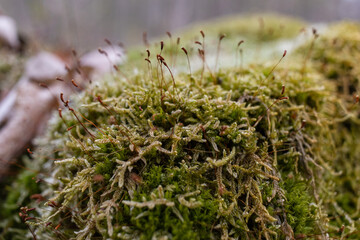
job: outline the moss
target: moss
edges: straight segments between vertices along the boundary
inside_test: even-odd
[[[5,49],[0,49],[0,94],[3,94],[3,90],[5,92],[10,90],[12,86],[14,86],[20,77],[24,69],[24,62],[27,57],[25,56],[20,56],[17,54],[12,52]]]
[[[172,207],[156,206],[153,210],[145,208],[135,208],[131,213],[132,217],[130,222],[136,227],[136,231],[140,232],[140,239],[150,239],[154,236],[163,234],[167,234],[174,239],[181,239],[185,238],[194,239],[209,239],[212,235],[212,224],[215,222],[217,214],[217,204],[209,191],[205,191],[195,197],[197,202],[201,203],[201,207],[190,209],[180,204],[176,204]],[[183,187],[193,188],[196,186],[190,186],[187,180],[190,176],[182,169],[167,169],[163,170],[161,166],[154,166],[154,168],[150,167],[149,172],[144,174],[143,184],[137,191],[134,197],[135,201],[151,200],[148,193],[152,192],[159,195],[159,186],[169,186],[168,190],[164,189],[164,197],[170,201],[177,201],[177,195],[183,193]]]
[[[315,216],[315,207],[310,205],[314,205],[315,200],[309,193],[309,186],[307,182],[301,181],[296,181],[293,179],[284,182],[285,185],[283,189],[287,189],[285,195],[287,200],[285,204],[285,210],[287,214],[288,223],[292,226],[295,234],[303,233],[307,234],[312,233],[315,223],[314,214]]]
[[[19,213],[21,207],[29,205],[33,203],[33,201],[30,197],[34,194],[38,194],[41,190],[36,182],[36,174],[32,171],[22,171],[17,177],[16,181],[14,181],[11,188],[9,187],[5,188],[5,201],[1,202],[0,223],[0,228],[2,231],[0,235],[0,239],[21,239],[20,235],[25,235],[28,230],[25,224],[21,220],[18,213]]]
[[[289,121],[292,111],[296,111],[299,115],[312,113],[310,109],[320,108],[321,102],[317,105],[301,102],[307,108],[286,111],[295,104],[299,81],[292,80],[293,86],[288,88],[290,100],[278,100],[271,97],[272,92],[279,91],[277,79],[269,79],[260,73],[263,66],[253,66],[252,72],[244,73],[234,69],[223,70],[226,76],[221,85],[213,84],[211,76],[201,85],[188,85],[190,80],[187,76],[176,78],[176,92],[169,88],[162,89],[166,97],[161,97],[157,84],[134,78],[135,84],[122,83],[127,88],[118,88],[117,96],[83,104],[79,111],[96,125],[86,127],[95,137],[83,133],[74,135],[70,132],[63,155],[68,159],[56,161],[53,178],[65,177],[69,181],[62,181],[55,185],[60,190],[52,193],[52,200],[69,209],[65,213],[82,220],[75,221],[73,232],[83,232],[76,237],[101,235],[110,237],[150,239],[156,236],[168,236],[176,239],[185,236],[196,239],[220,238],[229,234],[234,237],[254,237],[287,236],[292,233],[276,226],[286,222],[295,233],[319,232],[318,226],[306,224],[314,221],[318,213],[315,208],[310,216],[308,209],[299,215],[300,209],[307,209],[310,190],[306,189],[305,198],[300,198],[297,194],[304,191],[299,185],[280,187],[282,174],[289,174],[284,169],[280,171],[275,160],[293,154],[304,154],[296,147],[278,153],[271,145],[294,141],[294,135],[298,130],[297,121]],[[49,221],[61,221],[63,210],[55,208],[51,219],[45,218],[36,225],[43,226]],[[286,80],[290,77],[280,68],[275,74]],[[97,205],[85,218],[78,213]],[[106,96],[107,87],[95,90],[99,96]],[[307,168],[295,168],[291,171],[306,175]],[[259,188],[270,184],[278,186],[264,192]],[[320,90],[310,97],[317,99],[326,94]],[[101,175],[106,180],[103,184],[95,181],[97,175]],[[68,237],[75,237],[68,228],[64,233]],[[70,114],[63,113],[65,123],[71,118]],[[117,119],[113,125],[107,125],[109,118]],[[310,154],[310,146],[304,145],[306,154]],[[268,85],[263,89],[256,88],[260,83]],[[309,87],[319,83],[309,81]],[[303,84],[300,91],[308,91]],[[276,209],[269,215],[268,208]],[[88,97],[84,95],[81,101],[87,101]],[[201,72],[193,76],[200,79]],[[109,203],[115,203],[119,208],[115,208]],[[105,102],[108,111],[103,111]],[[303,205],[296,206],[299,200]],[[56,123],[54,129],[60,129]],[[117,213],[113,217],[110,212]]]
[[[310,56],[306,69],[297,62],[299,56],[292,56],[287,64],[281,64],[273,69],[277,61],[240,66],[232,64],[217,71],[210,66],[196,68],[196,61],[190,62],[193,72],[170,75],[169,71],[153,53],[159,53],[159,45],[151,49],[151,67],[135,56],[125,65],[121,76],[109,76],[71,101],[72,107],[94,124],[86,124],[87,132],[70,112],[63,111],[63,120],[55,116],[51,121],[47,135],[38,140],[38,149],[34,155],[35,162],[52,183],[42,182],[38,185],[49,200],[46,207],[36,207],[36,218],[27,221],[28,226],[36,229],[36,235],[41,238],[77,239],[96,238],[125,239],[275,239],[344,237],[357,238],[358,218],[358,170],[357,166],[358,110],[349,97],[341,98],[337,82],[321,70],[316,54]],[[187,72],[185,56],[174,61],[174,44],[162,50],[164,61],[178,64],[172,71]],[[267,35],[256,43],[282,38]],[[206,32],[206,41],[217,38],[217,34]],[[349,65],[334,62],[334,66],[349,69]],[[131,65],[137,66],[137,71],[130,73]],[[189,51],[192,61],[197,53]],[[231,26],[235,35],[239,34],[235,26]],[[75,126],[72,131],[65,131],[71,125]],[[343,71],[338,71],[338,76],[345,76]],[[221,29],[226,30],[227,26],[222,25]],[[50,159],[57,159],[52,165]]]
[[[314,45],[310,56],[316,67],[328,78],[336,82],[337,84],[338,91],[345,94],[356,94],[359,88],[359,77],[360,69],[358,65],[358,59],[360,59],[359,48],[360,50],[360,24],[353,22],[344,22],[342,23],[336,23],[331,25],[314,41]],[[310,48],[308,46],[301,48],[301,52],[305,48]]]
[[[206,33],[210,34],[215,37],[221,34],[225,34],[228,38],[236,39],[240,37],[259,42],[267,42],[282,39],[289,39],[297,36],[302,28],[307,25],[304,21],[290,17],[282,16],[271,14],[251,14],[253,15],[233,16],[226,17],[207,22],[201,23],[191,27],[187,34],[192,37],[193,32],[200,31],[197,29],[201,29]],[[185,38],[186,36],[186,30],[185,32]]]
[[[351,22],[343,22],[330,25],[317,39],[313,40],[313,45],[310,57],[311,63],[319,71],[324,74],[324,77],[335,84],[334,96],[343,100],[342,102],[332,106],[332,110],[337,116],[338,124],[329,129],[332,135],[331,140],[329,143],[334,149],[332,166],[334,171],[331,180],[331,184],[335,185],[336,189],[334,193],[330,193],[325,196],[330,221],[330,225],[340,228],[345,225],[344,232],[336,234],[355,239],[359,237],[359,233],[354,230],[359,228],[360,221],[356,220],[359,216],[359,201],[360,197],[359,190],[359,170],[358,165],[359,157],[357,140],[359,136],[359,109],[356,101],[356,97],[359,93],[359,74],[360,69],[358,64],[360,57],[358,49],[360,49],[360,27],[359,23]],[[309,48],[309,44],[299,49]]]

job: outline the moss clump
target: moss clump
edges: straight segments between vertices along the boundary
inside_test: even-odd
[[[88,124],[86,132],[79,123],[52,146],[47,145],[47,152],[59,148],[65,140],[66,144],[62,151],[45,156],[59,159],[52,170],[53,190],[48,196],[53,210],[49,213],[39,209],[42,218],[28,224],[36,224],[39,236],[51,234],[47,222],[60,222],[65,226],[58,229],[65,238],[75,237],[79,239],[98,236],[127,239],[149,239],[162,236],[177,239],[187,236],[192,239],[216,239],[227,236],[237,238],[283,238],[310,233],[323,234],[324,223],[319,220],[319,203],[312,193],[315,189],[311,188],[314,155],[304,136],[313,138],[317,122],[309,123],[308,130],[301,130],[301,120],[305,117],[320,121],[314,113],[321,109],[326,92],[322,90],[322,83],[314,76],[299,80],[303,76],[294,68],[291,74],[284,70],[277,70],[272,78],[266,77],[270,70],[261,66],[254,66],[245,71],[234,69],[222,70],[223,81],[216,85],[211,75],[206,74],[200,83],[202,72],[192,75],[180,75],[175,78],[176,88],[172,86],[170,76],[148,79],[144,73],[133,77],[130,84],[120,79],[123,83],[110,86],[114,81],[106,82],[90,91],[95,95],[84,94],[78,101],[82,105],[77,110]],[[64,133],[69,126],[63,123],[73,122],[73,115],[63,113],[63,119],[54,124],[50,133],[59,138],[57,132]],[[287,82],[286,99],[281,92],[282,81]],[[294,167],[288,168],[281,166],[291,159]],[[111,97],[107,97],[107,90],[111,88]],[[289,174],[294,175],[294,179],[287,179]],[[159,90],[161,80],[165,87]],[[93,101],[96,95],[99,101]],[[44,155],[39,152],[37,157]]]
[[[347,226],[348,230],[354,234],[343,234],[342,236],[350,237],[355,239],[360,237],[359,232],[355,229],[359,229],[360,225],[359,217],[360,217],[360,187],[359,148],[358,139],[360,135],[359,129],[360,123],[359,118],[360,114],[358,106],[360,66],[359,68],[360,54],[359,55],[360,44],[360,24],[352,22],[346,22],[330,25],[314,42],[311,57],[311,61],[314,67],[324,74],[324,77],[335,84],[336,89],[333,97],[343,99],[333,109],[336,113],[338,117],[332,120],[336,123],[330,132],[333,136],[330,144],[336,149],[332,165],[334,173],[331,179],[330,184],[337,186],[333,194],[330,194],[325,197],[329,214],[330,224],[339,228],[343,225]],[[310,48],[307,44],[306,48]]]
[[[125,69],[134,63],[138,67],[135,74],[108,77],[71,101],[70,106],[74,111],[63,112],[62,118],[53,117],[46,137],[40,138],[34,158],[41,168],[43,179],[39,184],[46,202],[46,207],[34,204],[36,211],[26,223],[39,238],[80,239],[108,238],[113,239],[292,239],[296,238],[319,239],[357,237],[357,195],[358,188],[348,176],[356,177],[356,148],[358,107],[348,100],[338,97],[337,81],[330,81],[317,66],[317,59],[310,58],[306,70],[302,64],[290,62],[285,66],[280,65],[274,70],[275,63],[213,69],[207,66],[190,74],[180,73],[172,77],[164,62],[182,64],[179,56],[175,62],[174,45],[165,46],[161,53],[164,59],[157,57],[152,48],[151,64],[140,64],[138,59],[129,62]],[[192,61],[195,52],[188,51]],[[73,116],[75,111],[81,123]],[[341,159],[352,159],[346,163]]]
[[[346,22],[342,23],[338,23],[331,25],[316,39],[310,56],[315,66],[320,71],[324,73],[324,76],[334,81],[336,81],[339,93],[342,93],[346,95],[358,93],[360,69],[358,62],[360,58],[360,24],[353,22]],[[305,48],[301,48],[302,51]]]

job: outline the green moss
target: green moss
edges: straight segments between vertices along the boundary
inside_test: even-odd
[[[0,235],[0,239],[21,239],[21,235],[25,235],[28,230],[26,224],[22,222],[19,216],[20,208],[23,206],[27,206],[33,203],[33,200],[29,198],[34,194],[38,194],[41,191],[38,184],[36,182],[36,176],[37,174],[31,171],[22,171],[17,177],[16,181],[13,182],[12,187],[7,187],[4,189],[6,193],[5,201],[1,201],[0,224],[1,233]]]
[[[316,220],[317,209],[310,215],[307,209],[311,189],[304,189],[298,185],[274,188],[261,192],[266,185],[281,184],[281,176],[289,172],[280,169],[274,159],[294,153],[297,157],[301,151],[296,147],[274,154],[273,143],[281,147],[282,143],[294,141],[298,128],[295,121],[289,121],[292,111],[302,114],[312,114],[311,109],[320,108],[321,102],[314,105],[304,101],[306,108],[287,110],[295,105],[299,81],[292,80],[293,86],[288,88],[290,100],[278,101],[271,96],[271,92],[280,91],[277,80],[256,74],[263,66],[254,66],[252,70],[245,74],[234,69],[223,70],[227,77],[221,85],[213,84],[211,76],[201,85],[192,85],[189,92],[189,77],[176,78],[176,93],[171,89],[163,89],[165,97],[160,97],[157,85],[142,80],[130,85],[123,83],[128,90],[118,89],[118,97],[102,98],[110,111],[104,111],[100,103],[87,102],[79,111],[97,126],[87,128],[94,134],[95,139],[83,133],[75,135],[70,134],[63,155],[69,159],[55,161],[55,178],[66,176],[69,180],[59,183],[60,191],[53,192],[53,200],[69,209],[76,207],[78,211],[66,211],[75,218],[80,218],[73,231],[84,229],[84,235],[78,233],[77,237],[99,235],[112,237],[150,239],[156,236],[168,236],[176,239],[185,236],[196,239],[218,238],[229,234],[235,237],[255,237],[286,236],[290,233],[276,226],[287,221],[295,233],[319,232],[318,226],[307,224]],[[319,90],[312,96],[303,84],[301,88],[315,100],[326,93]],[[84,217],[78,214],[94,205],[100,206]],[[52,221],[60,221],[62,211],[54,209]],[[299,176],[307,174],[307,168],[294,167],[293,172],[298,172]],[[98,183],[94,180],[96,175],[102,175],[107,183]],[[289,77],[280,69],[275,72],[283,80]],[[103,87],[96,95],[106,96],[107,87]],[[118,119],[115,124],[108,126],[108,118]],[[306,153],[311,158],[309,146],[303,143]],[[267,84],[267,88],[257,88],[259,83]],[[63,113],[65,122],[72,117]],[[309,88],[318,84],[309,80]],[[112,208],[111,202],[116,204],[120,209]],[[118,212],[115,219],[109,212]],[[312,137],[311,131],[302,133]],[[305,194],[304,198],[297,196],[301,192]],[[75,236],[67,230],[68,237]],[[302,216],[297,213],[303,208]],[[303,205],[296,206],[299,200]],[[268,113],[267,120],[262,118]],[[286,211],[285,218],[281,211]],[[39,227],[45,223],[38,222]],[[88,99],[85,94],[83,101]],[[97,199],[97,204],[91,199]],[[277,204],[284,201],[284,205]]]
[[[215,37],[221,34],[225,34],[229,38],[235,39],[239,37],[245,38],[254,41],[264,42],[292,38],[297,36],[302,28],[306,26],[306,23],[301,20],[290,17],[269,14],[253,15],[235,16],[231,16],[214,20],[210,22],[201,23],[191,27],[188,34],[190,36],[199,29],[203,30],[205,33]],[[185,37],[187,36],[185,30]]]
[[[157,206],[153,209],[143,208],[134,208],[131,213],[132,217],[130,222],[136,227],[136,231],[140,231],[140,239],[150,239],[154,236],[163,234],[171,236],[174,239],[181,239],[185,238],[194,239],[208,239],[213,235],[212,230],[212,225],[216,220],[218,205],[214,200],[211,193],[207,190],[196,196],[196,200],[202,205],[198,208],[190,209],[178,203],[171,207],[161,206]],[[134,196],[134,201],[152,200],[149,197],[149,192],[159,195],[159,185],[168,186],[168,189],[164,189],[164,198],[170,201],[177,202],[177,195],[183,193],[183,187],[194,188],[196,184],[189,185],[187,178],[191,177],[182,169],[167,169],[163,170],[161,166],[155,166],[152,168],[150,167],[149,173],[144,174],[143,183]]]
[[[291,179],[284,182],[286,191],[285,195],[287,200],[285,204],[285,209],[287,216],[288,222],[293,228],[295,235],[300,233],[307,234],[312,233],[315,223],[314,214],[315,216],[315,200],[309,193],[309,186],[307,182],[301,181],[296,181],[293,179]]]
[[[360,24],[353,22],[344,22],[330,25],[314,42],[310,56],[316,68],[317,68],[328,78],[336,82],[338,91],[346,95],[351,94],[356,94],[359,88],[359,80],[360,68],[358,64],[360,57],[359,48],[360,50]],[[302,51],[310,46],[307,46],[300,49]]]
[[[331,108],[336,117],[337,124],[328,129],[332,135],[328,144],[334,148],[332,166],[334,171],[327,181],[336,186],[334,192],[324,195],[325,203],[327,207],[330,221],[330,225],[340,228],[345,225],[344,232],[335,234],[345,236],[354,239],[359,238],[359,233],[354,230],[360,227],[359,217],[360,181],[358,177],[360,172],[358,167],[359,157],[358,145],[357,140],[360,135],[359,128],[359,110],[358,105],[355,100],[355,96],[359,94],[359,77],[360,70],[358,62],[360,61],[359,48],[360,50],[360,27],[359,23],[349,22],[331,24],[317,39],[313,40],[312,54],[310,55],[311,63],[317,69],[330,81],[335,84],[335,91],[334,96],[343,100]],[[304,47],[309,49],[309,44]],[[300,50],[304,50],[303,46]]]
[[[6,49],[0,49],[0,94],[4,91],[8,91],[13,86],[14,86],[20,77],[24,69],[24,62],[26,58],[26,56],[20,56],[17,54]]]
[[[278,60],[274,58],[272,63],[222,67],[219,71],[208,66],[203,70],[192,61],[192,74],[180,73],[171,78],[167,70],[153,55],[160,52],[157,45],[152,48],[151,68],[134,54],[124,68],[126,79],[121,76],[111,76],[72,100],[73,107],[95,125],[86,124],[89,134],[70,112],[63,111],[63,121],[56,116],[52,119],[46,136],[38,140],[38,149],[34,156],[42,171],[48,174],[51,184],[44,182],[38,185],[49,199],[49,208],[37,207],[37,219],[28,221],[29,226],[36,228],[36,235],[42,238],[78,239],[95,238],[126,239],[277,239],[343,237],[356,237],[358,226],[358,168],[356,163],[359,153],[356,141],[358,137],[358,110],[349,97],[340,98],[338,82],[322,72],[316,53],[318,46],[314,46],[314,55],[310,56],[305,70],[303,64],[296,63],[298,56],[293,56],[286,65],[282,63],[272,70]],[[269,36],[267,19],[261,31],[254,27],[254,18],[250,18],[248,38],[258,43],[294,36],[295,30],[291,33],[275,31]],[[173,71],[187,72],[185,56],[175,58],[174,45],[166,46],[162,54],[168,64],[179,63]],[[233,37],[241,34],[236,21],[234,26],[223,24],[206,34],[206,41],[217,39],[218,29]],[[335,58],[327,61],[344,70],[336,73],[340,77],[353,66],[350,61],[335,62]],[[128,73],[131,65],[137,65],[137,73]],[[189,50],[190,60],[199,56]],[[58,159],[51,166],[48,159]],[[280,18],[273,26],[285,21]],[[74,124],[72,131],[65,130]]]

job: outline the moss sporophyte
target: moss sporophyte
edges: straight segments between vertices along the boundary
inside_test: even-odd
[[[220,35],[215,46],[215,68],[211,63],[211,39],[217,38],[203,30],[198,42],[182,46],[174,41],[169,33],[169,41],[147,46],[144,57],[135,58],[135,52],[129,52],[129,62],[123,66],[121,75],[112,74],[69,101],[62,100],[67,106],[51,120],[47,135],[37,140],[37,149],[32,156],[32,168],[38,168],[37,178],[42,180],[37,185],[41,190],[42,203],[28,202],[28,208],[23,209],[22,220],[30,227],[29,237],[44,239],[343,239],[359,237],[359,186],[357,161],[359,156],[356,141],[359,130],[359,109],[350,96],[340,97],[354,92],[340,92],[339,84],[322,71],[319,58],[312,55],[318,51],[336,50],[317,44],[317,40],[326,41],[326,35],[319,37],[313,44],[310,57],[295,51],[284,59],[286,52],[279,52],[278,57],[269,64],[265,62],[224,65],[221,58],[226,54],[217,49],[230,44],[229,32],[225,38]],[[265,46],[274,39],[256,39]],[[242,47],[242,42],[232,47],[237,51]],[[309,43],[304,42],[302,48],[309,49]],[[347,77],[340,70],[341,80]],[[337,62],[332,62],[334,68],[338,67]]]

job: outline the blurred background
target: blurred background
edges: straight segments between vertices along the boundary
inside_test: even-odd
[[[265,12],[272,12],[295,16],[311,22],[326,22],[347,19],[360,20],[360,0],[235,0],[131,0],[8,0],[0,0],[0,8],[3,13],[14,18],[21,32],[25,33],[41,43],[45,43],[52,47],[63,46],[74,48],[80,50],[87,50],[104,44],[103,39],[107,38],[115,42],[121,42],[128,46],[142,43],[142,33],[147,32],[149,37],[155,37],[168,31],[174,31],[196,21],[200,21],[232,14],[243,14]]]

